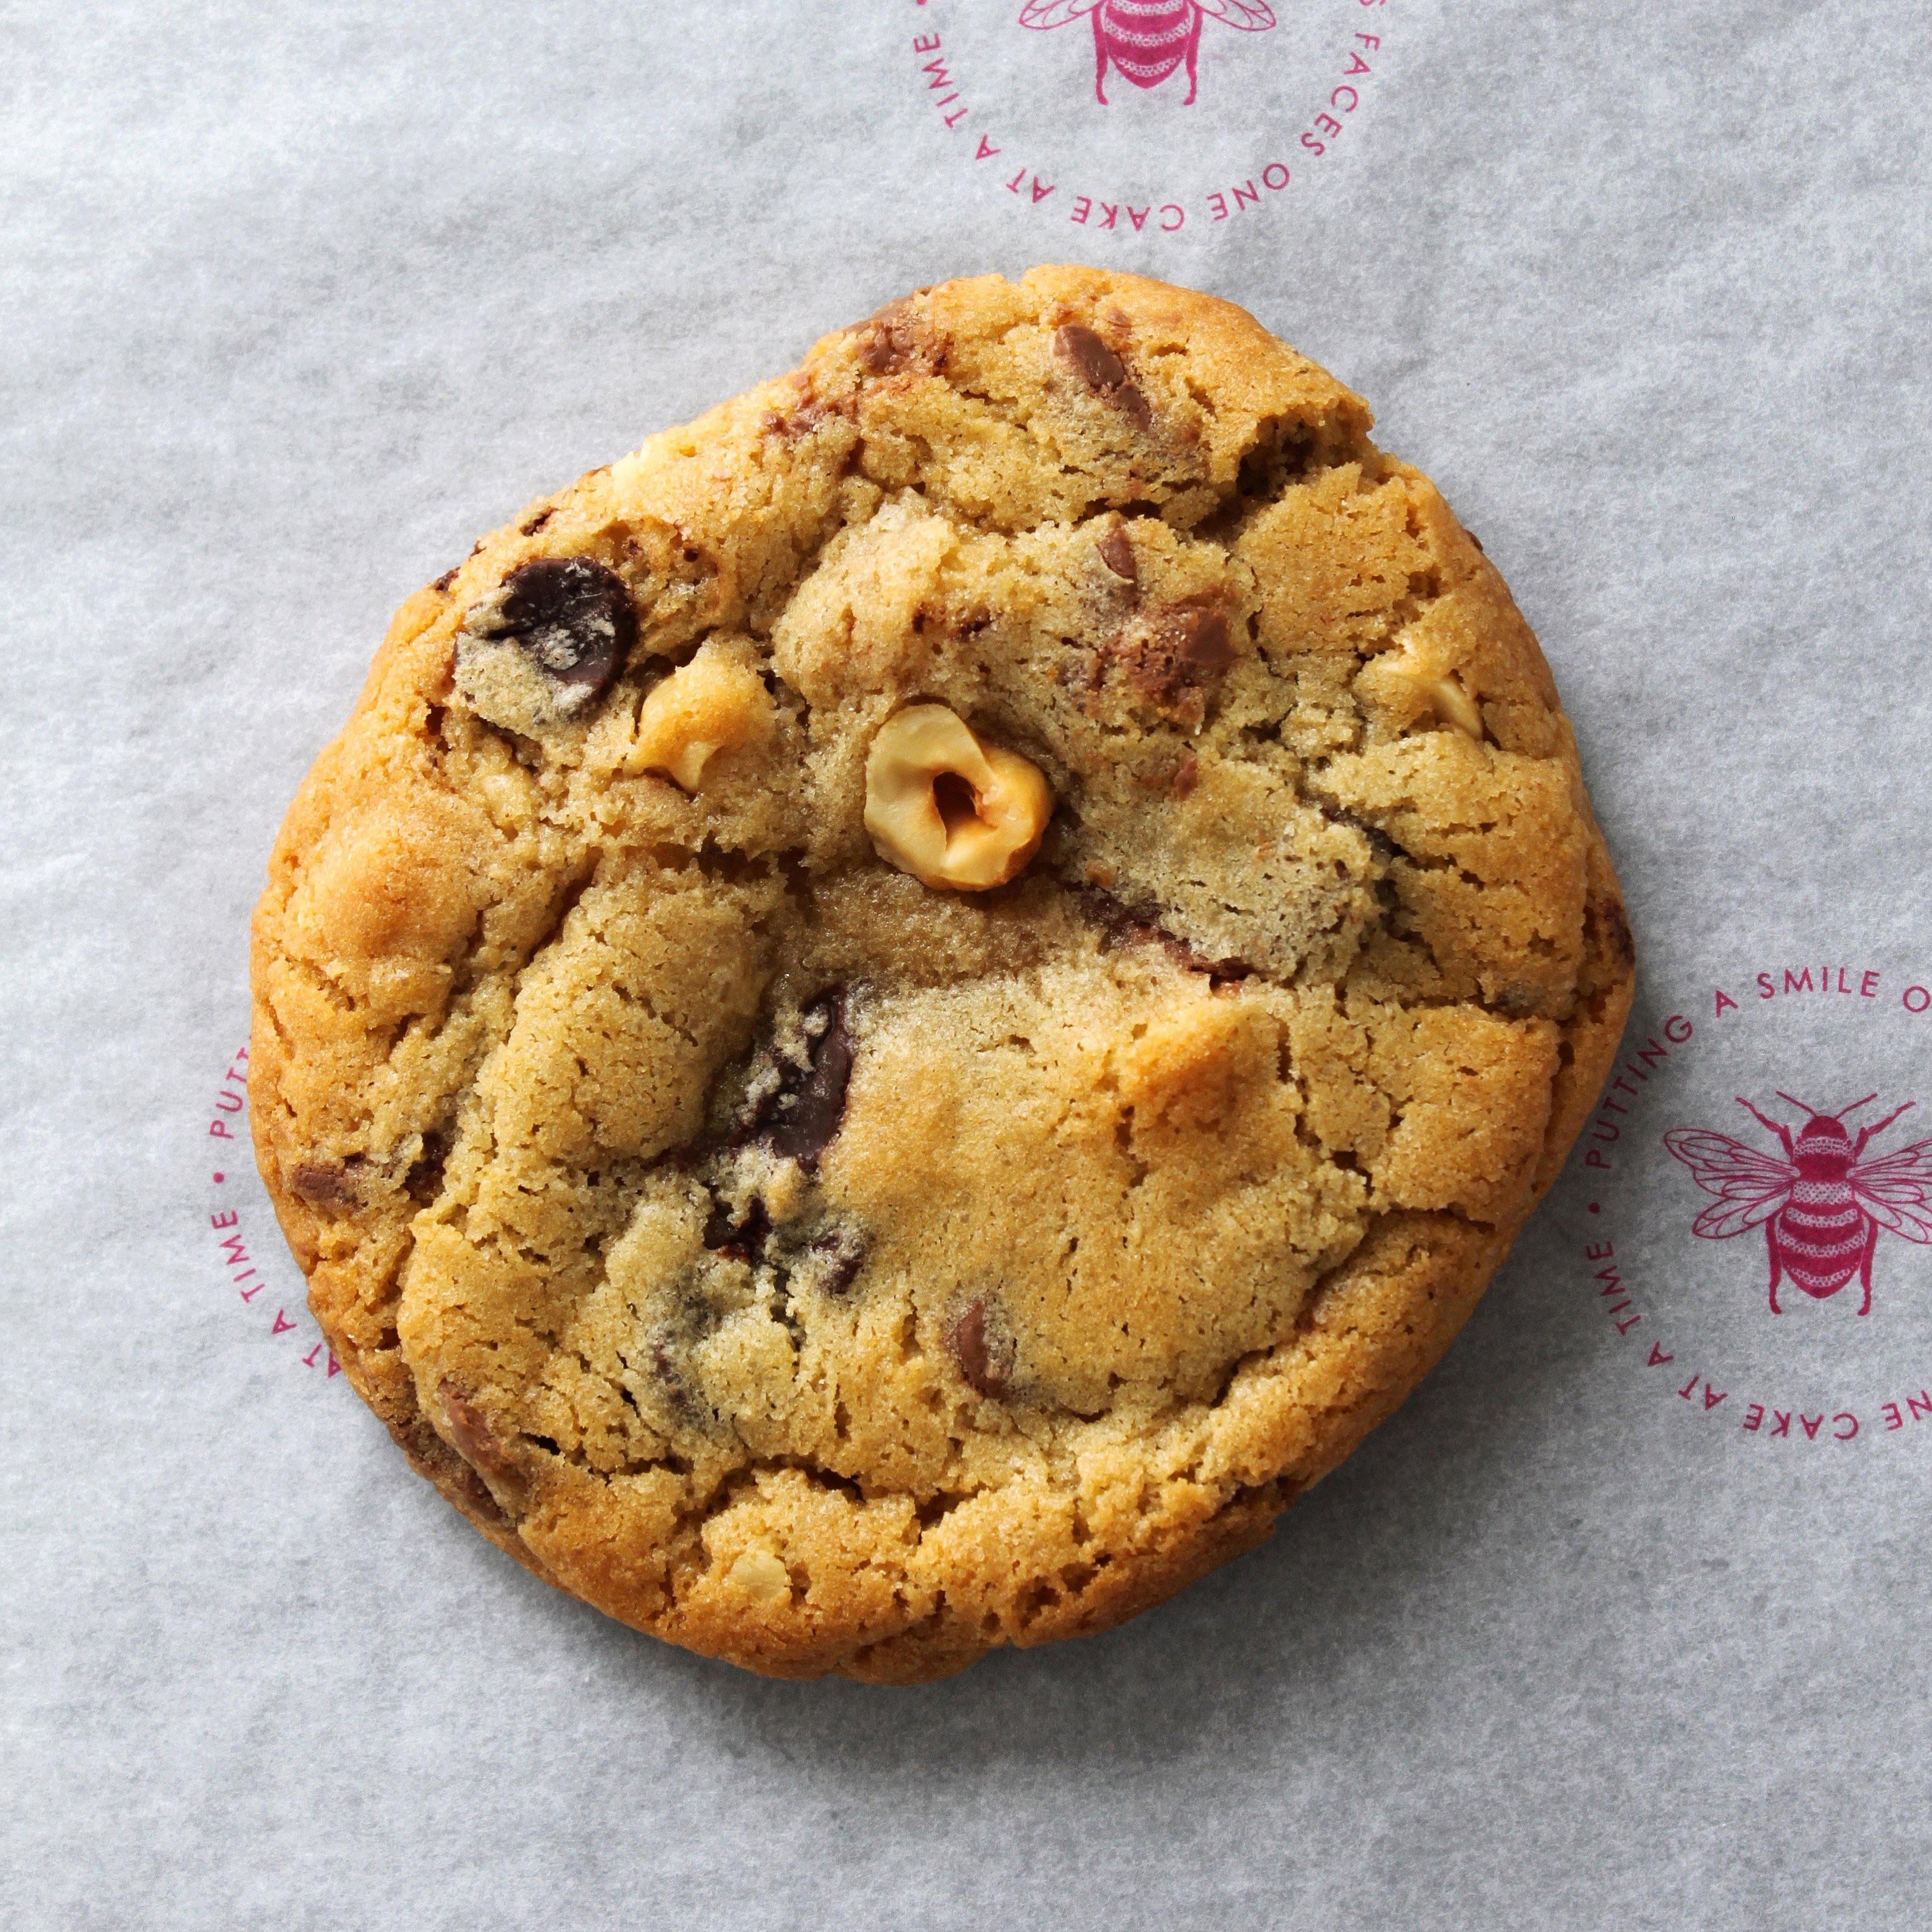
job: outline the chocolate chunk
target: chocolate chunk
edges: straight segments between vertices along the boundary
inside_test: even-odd
[[[742,1220],[734,1221],[727,1204],[716,1201],[706,1221],[703,1237],[705,1247],[718,1253],[754,1264],[762,1259],[772,1227],[763,1202],[754,1197]]]
[[[1117,524],[1111,526],[1096,545],[1103,563],[1113,574],[1131,584],[1138,584],[1137,562],[1133,545],[1124,526]]]
[[[547,526],[554,516],[554,506],[548,506],[538,512],[520,526],[520,533],[527,536],[534,535]]]
[[[457,568],[453,567],[441,574],[434,583],[430,587],[440,593],[446,593],[453,584],[458,573]]]
[[[754,1130],[763,1134],[775,1152],[812,1168],[842,1125],[854,1056],[851,1040],[844,1022],[844,994],[842,988],[821,994],[805,1009],[802,1018],[808,1056],[804,1066],[788,1064],[777,1090],[760,1107]]]
[[[309,1162],[298,1163],[287,1174],[290,1190],[310,1207],[324,1210],[339,1210],[355,1208],[361,1204],[357,1175],[367,1164],[361,1156],[351,1156],[344,1162]]]
[[[944,338],[933,334],[908,302],[902,299],[881,309],[856,333],[856,356],[862,369],[873,376],[887,376],[908,368],[934,374],[945,362],[947,346]]]
[[[877,376],[889,374],[901,365],[904,358],[890,330],[875,326],[868,329],[860,338],[856,356],[860,364],[867,373]]]
[[[412,1202],[420,1206],[432,1204],[440,1194],[448,1156],[453,1144],[453,1129],[447,1126],[433,1129],[423,1136],[419,1154],[406,1172],[404,1186]]]
[[[1012,1366],[1012,1345],[990,1330],[984,1298],[972,1302],[946,1330],[946,1341],[964,1380],[978,1394],[998,1400],[1006,1394]]]
[[[1385,862],[1401,855],[1402,848],[1383,830],[1344,808],[1322,806],[1324,814],[1332,824],[1343,825],[1356,832],[1366,842],[1373,854]]]
[[[1082,324],[1067,324],[1058,329],[1053,344],[1056,352],[1073,366],[1090,387],[1101,392],[1118,388],[1130,380],[1125,364],[1095,331]]]
[[[1218,610],[1196,608],[1175,610],[1168,622],[1168,633],[1174,638],[1178,656],[1184,662],[1201,673],[1211,673],[1226,669],[1235,660],[1225,615]]]
[[[619,674],[638,636],[635,608],[622,580],[607,568],[586,558],[538,559],[510,572],[488,634],[512,640],[556,682],[592,697],[601,693]]]
[[[1160,931],[1150,917],[1135,911],[1112,892],[1098,886],[1078,888],[1078,897],[1102,928],[1101,946],[1102,950],[1156,938]]]
[[[1213,987],[1252,977],[1256,969],[1236,957],[1210,960],[1160,923],[1156,908],[1130,907],[1114,894],[1096,886],[1075,887],[1076,898],[1102,928],[1102,950],[1133,944],[1158,944],[1185,970],[1208,975]]]
[[[868,1246],[862,1237],[848,1229],[838,1229],[812,1242],[799,1274],[822,1294],[835,1296],[842,1294],[856,1278],[867,1258]]]
[[[1096,332],[1082,324],[1066,324],[1058,329],[1054,338],[1054,352],[1076,371],[1087,386],[1120,409],[1138,429],[1145,430],[1151,422],[1151,412],[1144,397],[1132,380],[1124,362]]]
[[[838,406],[807,394],[795,408],[786,412],[766,411],[761,424],[766,433],[790,442],[807,436],[823,423],[842,414]]]
[[[458,1454],[484,1474],[505,1480],[515,1478],[521,1474],[514,1456],[496,1437],[482,1412],[454,1380],[445,1378],[439,1391]]]
[[[476,1516],[494,1526],[507,1529],[514,1528],[514,1520],[500,1506],[480,1476],[465,1462],[457,1462],[453,1479],[461,1492],[465,1506]]]
[[[1160,613],[1150,621],[1130,626],[1109,648],[1125,666],[1129,681],[1138,693],[1160,710],[1187,724],[1198,725],[1204,712],[1204,685],[1235,661],[1226,614],[1216,608],[1202,604],[1181,604]]]

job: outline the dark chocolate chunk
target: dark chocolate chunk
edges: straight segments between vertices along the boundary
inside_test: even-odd
[[[1096,544],[1103,563],[1113,574],[1132,585],[1138,583],[1137,562],[1132,543],[1123,526],[1118,524],[1112,525]]]
[[[714,1252],[755,1264],[763,1258],[765,1246],[772,1232],[772,1225],[762,1200],[752,1198],[742,1220],[734,1221],[727,1204],[716,1201],[706,1221],[703,1237],[705,1246]]]
[[[677,1343],[669,1334],[658,1334],[650,1340],[644,1364],[658,1387],[663,1405],[674,1427],[708,1432],[716,1422],[716,1413],[694,1393],[684,1376]]]
[[[1075,898],[1102,928],[1101,949],[1106,950],[1130,945],[1156,943],[1185,970],[1205,974],[1214,987],[1253,976],[1256,968],[1233,956],[1211,961],[1160,923],[1156,908],[1130,907],[1112,892],[1091,885],[1075,888]]]
[[[627,588],[614,572],[590,559],[539,559],[518,568],[506,578],[502,598],[489,626],[490,634],[512,640],[556,682],[598,694],[617,676],[638,637],[638,617]]]
[[[804,1066],[788,1064],[778,1088],[760,1107],[753,1131],[764,1135],[775,1152],[812,1168],[842,1125],[854,1056],[852,1044],[844,1021],[844,994],[842,988],[821,994],[805,1009],[802,1018],[808,1055]]]
[[[851,1285],[865,1263],[868,1250],[863,1238],[850,1230],[838,1229],[814,1241],[808,1252],[810,1266],[806,1272],[812,1286],[824,1294],[836,1296],[842,1294]]]
[[[977,1394],[998,1400],[1006,1394],[1012,1366],[1012,1346],[989,1330],[986,1301],[982,1297],[970,1304],[946,1330],[946,1341],[964,1380]]]
[[[1332,824],[1346,826],[1358,833],[1369,845],[1372,854],[1385,862],[1401,855],[1402,848],[1383,830],[1346,808],[1324,806],[1320,808]]]
[[[1148,428],[1152,414],[1144,397],[1132,380],[1124,362],[1096,332],[1082,324],[1066,324],[1058,329],[1054,338],[1054,352],[1072,366],[1087,386],[1120,409],[1138,429]]]
[[[419,1206],[433,1204],[442,1191],[443,1178],[454,1138],[453,1129],[446,1126],[430,1130],[422,1136],[420,1153],[411,1165],[405,1177],[405,1189],[412,1201]]]

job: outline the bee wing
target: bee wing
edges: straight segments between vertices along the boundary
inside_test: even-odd
[[[1861,1163],[1851,1169],[1847,1178],[1860,1205],[1878,1224],[1916,1244],[1932,1243],[1932,1138],[1903,1148],[1878,1160]]]
[[[1020,14],[1019,22],[1022,26],[1041,30],[1058,28],[1096,10],[1103,0],[1028,0]]]
[[[1243,31],[1261,31],[1273,28],[1277,23],[1271,8],[1262,0],[1198,0],[1202,11]]]
[[[1699,1187],[1718,1197],[1718,1204],[1703,1210],[1694,1224],[1694,1233],[1706,1238],[1728,1238],[1770,1220],[1785,1204],[1797,1176],[1791,1165],[1764,1154],[1728,1136],[1708,1130],[1673,1130],[1663,1136],[1666,1150],[1690,1168]]]

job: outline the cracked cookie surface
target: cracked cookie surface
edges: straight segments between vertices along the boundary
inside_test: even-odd
[[[914,1682],[959,1668],[989,1648],[1105,1628],[1242,1550],[1403,1398],[1447,1345],[1559,1166],[1611,1063],[1633,984],[1629,934],[1547,668],[1502,581],[1424,477],[1373,447],[1363,403],[1229,304],[1131,276],[1049,268],[928,290],[819,344],[801,367],[536,506],[399,612],[352,717],[291,807],[254,926],[252,1107],[260,1164],[325,1330],[357,1388],[442,1492],[532,1570],[641,1629],[770,1673]]]

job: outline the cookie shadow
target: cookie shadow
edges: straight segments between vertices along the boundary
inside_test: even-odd
[[[1115,1631],[1026,1652],[998,1651],[959,1676],[932,1686],[883,1690],[831,1679],[804,1684],[772,1682],[642,1641],[596,1618],[599,1666],[708,1736],[709,1746],[742,1763],[814,1767],[818,1775],[856,1787],[889,1786],[943,1763],[948,1774],[1096,1766],[1159,1767],[1268,1731],[1286,1749],[1342,1732],[1352,1708],[1388,1694],[1389,1681],[1435,1633],[1481,1588],[1485,1568],[1516,1561],[1551,1505],[1535,1489],[1551,1426],[1587,1344],[1563,1286],[1553,1222],[1565,1190],[1559,1186],[1445,1358],[1411,1400],[1341,1468],[1285,1514],[1270,1542]]]

